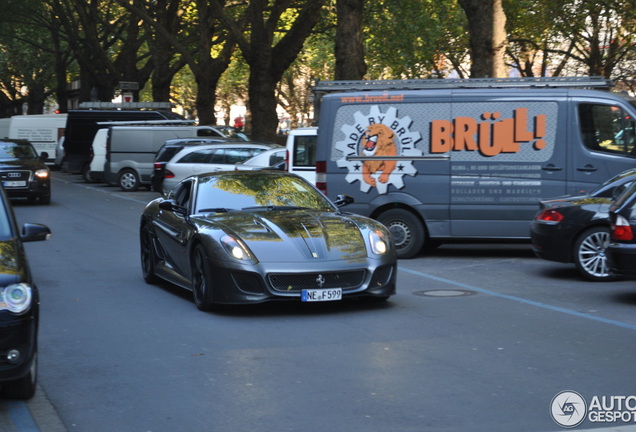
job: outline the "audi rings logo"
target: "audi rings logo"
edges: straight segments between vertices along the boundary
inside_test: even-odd
[[[587,406],[586,402],[580,394],[572,391],[562,391],[553,398],[550,406],[551,416],[556,423],[565,428],[572,428],[581,424],[586,419]]]
[[[21,177],[21,174],[19,173],[8,173],[8,177],[11,178],[16,178]]]

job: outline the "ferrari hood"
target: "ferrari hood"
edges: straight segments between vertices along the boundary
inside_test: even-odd
[[[231,212],[215,218],[215,222],[223,225],[226,232],[233,233],[242,239],[259,260],[291,262],[321,260],[361,259],[367,257],[367,250],[363,236],[353,219],[347,216],[315,211],[288,210],[278,211]]]

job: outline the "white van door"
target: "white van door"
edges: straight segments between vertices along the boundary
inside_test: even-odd
[[[528,238],[528,225],[537,210],[539,199],[564,195],[566,190],[566,170],[565,127],[560,125],[558,120],[565,112],[559,102],[533,99],[506,101],[484,101],[482,96],[480,101],[453,102],[453,117],[449,124],[452,129],[451,170],[451,237],[498,238]]]
[[[600,99],[582,99],[574,100],[572,106],[574,121],[570,122],[572,129],[571,159],[573,168],[571,173],[568,193],[577,194],[589,192],[592,188],[624,170],[636,167],[636,123],[630,107],[598,98]]]

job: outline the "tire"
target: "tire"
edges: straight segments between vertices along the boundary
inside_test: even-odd
[[[573,259],[577,269],[584,278],[591,281],[610,281],[615,279],[609,272],[605,249],[610,240],[609,227],[597,226],[586,230],[575,240],[573,251]]]
[[[205,248],[199,244],[194,248],[192,263],[192,286],[194,303],[199,310],[204,311],[208,311],[214,309],[211,301],[212,293],[212,280],[207,262]]]
[[[139,187],[140,182],[139,178],[137,174],[134,170],[130,169],[125,169],[120,172],[118,176],[118,184],[122,191],[128,192],[132,192],[136,191]]]
[[[141,262],[142,274],[146,283],[151,284],[156,284],[159,280],[155,273],[155,256],[152,241],[152,234],[148,228],[145,226],[141,229],[140,238]]]
[[[32,362],[27,375],[17,380],[6,382],[2,384],[2,396],[6,398],[13,399],[27,400],[32,398],[36,392],[37,373],[38,367],[37,350],[33,357]]]
[[[423,248],[427,239],[425,228],[419,218],[409,211],[402,209],[392,209],[383,213],[378,217],[378,221],[385,225],[391,233],[395,243],[398,258],[407,259],[415,257]]]
[[[86,165],[82,171],[82,176],[83,178],[86,183],[94,183],[95,181],[90,175],[90,165]]]

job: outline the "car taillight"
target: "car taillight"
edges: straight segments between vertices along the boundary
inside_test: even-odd
[[[614,224],[612,224],[611,236],[613,240],[624,241],[630,241],[634,239],[634,235],[631,227],[628,221],[623,216],[617,215],[616,220]]]
[[[325,195],[327,195],[326,172],[326,161],[316,161],[316,187]]]
[[[154,162],[153,166],[154,170],[162,170],[164,167],[164,163],[162,162]]]
[[[557,224],[562,221],[564,217],[561,213],[556,210],[552,209],[546,209],[536,216],[536,220],[544,222],[552,223],[553,224]]]
[[[165,170],[164,174],[164,178],[173,178],[176,176],[173,173],[168,170]]]

